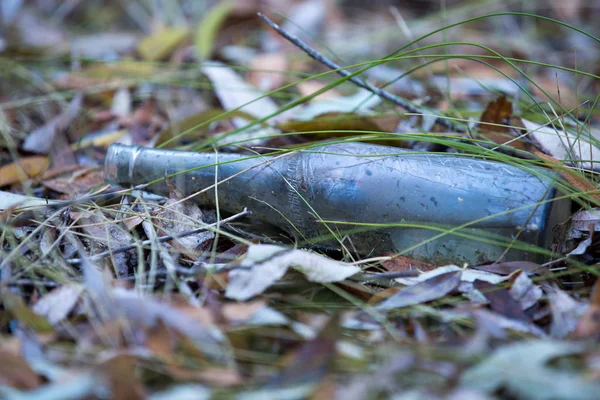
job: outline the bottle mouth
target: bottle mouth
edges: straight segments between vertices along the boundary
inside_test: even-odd
[[[104,163],[104,181],[111,184],[127,184],[132,182],[135,162],[142,149],[140,146],[131,146],[120,144],[111,144],[107,151]]]

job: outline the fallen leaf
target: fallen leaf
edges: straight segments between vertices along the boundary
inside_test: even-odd
[[[4,290],[1,297],[4,308],[10,312],[18,321],[37,332],[53,332],[53,327],[45,317],[37,314],[29,308],[21,297],[6,290]]]
[[[211,9],[204,13],[204,15],[198,26],[195,36],[195,44],[198,57],[202,62],[210,58],[213,51],[217,35],[228,15],[234,8],[234,2],[229,0],[225,0],[216,3]]]
[[[578,243],[577,247],[571,251],[567,253],[566,252],[566,256],[582,255],[585,254],[589,246],[592,245],[594,229],[592,228],[588,230],[589,232],[589,236],[584,240]]]
[[[296,351],[284,357],[289,360],[284,368],[274,376],[270,378],[265,386],[268,389],[275,389],[284,387],[288,387],[295,384],[307,383],[318,384],[328,372],[336,353],[336,343],[340,335],[339,319],[337,315],[331,318],[325,326],[315,338],[306,342]]]
[[[129,130],[133,143],[145,145],[145,144],[149,143],[152,138],[157,133],[163,128],[164,122],[160,116],[158,105],[155,99],[151,97],[135,110],[131,123],[129,125]]]
[[[482,308],[468,311],[464,314],[477,318],[475,319],[485,319],[488,326],[494,326],[494,329],[498,329],[507,330],[514,334],[514,332],[528,333],[537,337],[544,338],[547,336],[546,332],[533,323],[526,321],[508,318],[500,314],[490,310]]]
[[[110,398],[117,400],[138,400],[146,399],[145,391],[136,374],[136,365],[135,360],[132,356],[124,354],[125,355],[117,355],[103,362],[100,369],[104,375],[108,378],[110,391]]]
[[[374,307],[379,310],[395,309],[399,308],[423,303],[442,298],[457,288],[461,281],[461,271],[451,271],[433,277],[427,280],[402,289]]]
[[[212,123],[233,118],[241,118],[251,122],[257,120],[255,117],[243,111],[228,111],[218,108],[211,108],[177,121],[171,120],[170,125],[163,129],[157,138],[156,145],[168,145],[167,149],[177,147],[178,142],[185,141],[192,142],[206,138],[210,134]],[[176,137],[183,133],[185,133],[185,136]]]
[[[171,305],[150,297],[143,297],[134,291],[121,288],[114,288],[109,295],[114,300],[113,312],[120,316],[134,327],[149,329],[156,327],[160,321],[169,329],[180,334],[186,338],[206,356],[220,360],[227,360],[228,356],[222,346],[223,334],[214,326],[201,323],[187,312],[182,311]]]
[[[128,88],[121,88],[114,94],[113,98],[110,112],[114,115],[118,117],[124,117],[128,116],[131,112],[132,101],[132,97],[130,92]]]
[[[590,180],[584,176],[581,175],[578,171],[563,167],[565,164],[552,156],[545,154],[536,149],[531,152],[543,161],[545,167],[555,170],[564,179],[575,188],[583,192],[593,192],[585,195],[595,201],[595,205],[600,205],[600,194],[596,193],[598,191],[598,187]]]
[[[226,297],[238,300],[246,300],[262,292],[285,274],[289,267],[293,267],[305,275],[309,281],[318,282],[337,282],[345,279],[359,272],[360,268],[353,265],[333,260],[321,255],[303,250],[289,249],[274,245],[252,245],[248,249],[245,259],[241,262],[240,267],[229,272],[229,282],[225,293]]]
[[[173,386],[166,390],[154,393],[151,398],[153,400],[191,399],[198,400],[209,400],[213,398],[212,393],[213,390],[204,385],[187,383],[184,384]]]
[[[402,117],[397,115],[384,116],[375,115],[371,116],[351,113],[327,112],[306,121],[302,120],[292,120],[283,122],[277,125],[284,132],[312,132],[309,138],[320,139],[326,139],[334,135],[338,137],[354,136],[359,132],[394,132]],[[371,143],[377,144],[390,145],[390,141],[383,140],[381,141],[368,141]]]
[[[600,208],[596,208],[588,210],[582,210],[577,212],[571,216],[571,229],[574,229],[585,232],[589,232],[591,226],[594,231],[600,231]]]
[[[306,104],[298,110],[294,109],[286,111],[277,117],[281,120],[306,121],[311,121],[316,117],[332,113],[345,114],[350,114],[367,115],[372,112],[372,108],[380,104],[381,99],[365,89],[359,89],[358,93],[348,96],[343,96],[331,99],[323,100],[313,100]]]
[[[137,48],[138,52],[143,59],[150,61],[158,61],[166,59],[184,39],[188,37],[190,31],[186,28],[165,28],[143,39],[138,43]]]
[[[306,97],[310,96],[316,92],[319,91],[327,86],[327,83],[321,82],[315,79],[311,79],[311,80],[300,82],[296,85],[296,89],[297,89],[301,97]],[[333,100],[342,96],[334,89],[330,89],[318,95],[312,99],[312,101]]]
[[[264,118],[277,112],[279,108],[269,97],[264,97],[265,93],[247,83],[234,71],[225,65],[217,63],[212,63],[209,65],[203,66],[201,70],[210,80],[219,99],[223,108],[228,111],[240,109],[256,118]],[[246,122],[242,121],[234,124],[238,127],[244,126]]]
[[[67,284],[55,289],[42,297],[41,299],[36,302],[32,309],[35,313],[43,316],[47,318],[48,322],[54,326],[67,318],[79,301],[84,288],[82,285],[74,284]]]
[[[51,204],[55,204],[58,202],[55,200],[50,200],[27,196],[22,195],[4,191],[0,191],[0,210],[8,210],[12,208],[19,207],[20,209],[24,209],[34,207],[43,207]]]
[[[501,96],[488,104],[481,117],[479,127],[481,137],[492,141],[499,144],[506,144],[512,147],[522,150],[528,150],[532,146],[522,139],[514,140],[516,137],[511,126],[512,104],[505,96]]]
[[[597,139],[587,139],[588,134],[584,131],[577,135],[555,128],[550,125],[542,125],[522,118],[522,122],[528,132],[528,136],[539,143],[543,152],[550,155],[554,159],[561,165],[566,161],[570,161],[574,162],[576,166],[586,169],[592,169],[592,163],[588,160],[600,160],[600,149],[594,143]]]
[[[545,274],[549,271],[543,267],[539,264],[531,262],[525,261],[512,261],[508,262],[504,262],[491,264],[487,265],[471,266],[470,268],[482,271],[503,275],[510,275],[517,271],[522,270],[528,274],[537,273],[541,275]]]
[[[491,394],[501,389],[506,389],[518,398],[543,400],[560,399],[579,399],[584,400],[597,398],[597,394],[600,390],[600,383],[587,380],[582,375],[547,367],[548,362],[553,358],[578,354],[584,352],[585,348],[581,344],[546,340],[535,340],[505,345],[495,351],[481,362],[465,371],[460,379],[460,387],[482,390]]]
[[[129,60],[123,60],[117,62],[106,64],[94,64],[85,68],[78,72],[72,73],[63,78],[56,81],[56,85],[60,88],[78,90],[85,90],[94,85],[106,85],[111,84],[115,86],[121,87],[128,81],[150,79],[159,71],[155,64],[151,63]],[[112,100],[112,97],[106,99],[107,101]]]
[[[93,168],[76,166],[74,167],[79,170],[75,170],[69,176],[59,177],[53,179],[43,180],[42,184],[49,189],[61,193],[69,195],[69,198],[75,198],[81,195],[89,192],[93,189],[104,185],[104,180],[102,171],[97,168]]]
[[[201,70],[210,80],[223,108],[228,111],[233,110],[240,110],[245,112],[258,119],[266,118],[277,113],[279,108],[265,93],[249,84],[244,81],[240,76],[227,66],[219,63],[211,63],[210,65],[203,66]],[[237,132],[235,135],[220,139],[220,144],[227,144],[231,142],[243,141],[248,145],[259,145],[265,137],[271,136],[275,135],[276,131],[269,127],[256,126],[250,129],[246,129],[242,132]],[[232,122],[236,128],[241,128],[249,124],[245,119],[239,118],[233,118]]]
[[[550,330],[551,336],[555,338],[564,338],[574,331],[586,309],[586,305],[579,302],[574,299],[565,292],[554,285],[544,285],[544,290],[548,298],[552,315],[552,320]]]
[[[32,156],[30,157],[23,157],[9,164],[0,167],[0,187],[14,184],[39,176],[47,170],[49,163],[48,157],[42,156]]]
[[[23,149],[34,153],[44,154],[48,154],[53,143],[53,139],[58,131],[64,131],[70,127],[80,113],[83,105],[83,96],[80,92],[72,99],[65,110],[59,115],[53,118],[44,125],[36,129],[28,134],[22,146]]]
[[[473,282],[477,280],[484,281],[493,284],[504,282],[507,278],[493,273],[469,269],[463,269],[455,265],[446,265],[448,266],[439,267],[430,271],[425,272],[416,277],[396,278],[395,281],[404,285],[410,286],[418,283],[426,281],[436,276],[450,272],[461,272],[461,281],[466,282]]]
[[[533,283],[526,273],[522,271],[513,279],[511,287],[509,290],[510,295],[521,304],[522,310],[526,310],[534,306],[543,296],[543,292],[541,288]]]
[[[278,325],[287,325],[289,321],[282,313],[268,306],[262,301],[253,301],[255,302],[237,303],[233,303],[225,304],[222,311],[223,315],[228,322],[233,325],[255,326]]]
[[[72,38],[71,46],[71,50],[74,58],[80,57],[90,59],[104,59],[108,56],[116,54],[123,54],[133,48],[139,39],[138,35],[131,32],[110,30],[105,32],[97,32],[88,35],[80,34]]]
[[[266,91],[270,91],[282,86],[286,78],[286,73],[289,69],[287,53],[268,53],[267,54],[259,55],[253,58],[249,65],[250,72],[248,75],[248,79],[251,84],[260,89]]]
[[[25,389],[29,390],[37,388],[43,383],[42,379],[29,365],[21,356],[12,354],[3,349],[0,349],[0,384],[19,389]]]
[[[529,319],[523,311],[520,303],[511,296],[507,290],[501,287],[497,287],[486,282],[480,281],[475,281],[474,286],[489,300],[491,309],[504,316],[510,319],[514,319],[522,321],[529,321]]]
[[[593,289],[589,305],[585,312],[579,321],[573,333],[573,337],[590,338],[595,338],[596,340],[600,338],[600,280],[597,279]]]
[[[416,260],[405,256],[396,256],[390,260],[382,262],[382,266],[386,268],[387,271],[398,271],[417,270],[423,272],[433,271],[436,267],[435,265]]]
[[[92,242],[92,245],[105,247],[110,250],[130,244],[133,240],[132,236],[130,235],[114,221],[107,218],[100,210],[94,211],[71,212],[72,219],[78,219],[78,225],[89,237]],[[110,257],[114,262],[117,276],[121,278],[127,276],[129,268],[128,263],[128,259],[135,259],[137,256],[135,250],[131,250],[126,252],[116,253]]]

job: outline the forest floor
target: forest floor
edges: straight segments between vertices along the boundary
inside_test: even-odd
[[[599,8],[587,1],[378,1],[369,3],[348,0],[114,1],[5,0],[0,3],[0,395],[7,399],[210,399],[214,398],[349,399],[596,399],[600,390],[600,289],[598,284],[600,213]],[[237,168],[228,156],[245,160],[239,176],[266,166],[251,183],[268,176],[270,156],[283,160],[314,155],[325,141],[346,150],[350,141],[417,160],[434,156],[499,166],[478,182],[460,169],[442,171],[443,185],[423,176],[424,188],[394,192],[394,187],[380,187],[378,193],[364,193],[361,179],[332,181],[353,186],[319,203],[312,196],[333,170],[322,171],[321,180],[280,175],[263,191],[223,172]],[[143,151],[134,150],[135,166],[118,169],[108,149],[112,144],[203,153],[213,174],[204,188],[183,172],[195,167],[168,152],[143,166]],[[429,191],[440,193],[429,212],[384,220],[328,220],[327,211],[340,204],[351,215],[382,215],[380,199],[401,197],[414,208]],[[401,228],[403,247],[372,247],[347,226],[366,231]],[[468,195],[478,187],[481,199],[468,204],[471,213],[447,211],[455,185]],[[406,179],[414,172],[381,168],[373,179]],[[533,182],[544,182],[538,201],[519,203]],[[480,218],[478,211],[486,200],[511,205]],[[324,166],[340,161],[340,153],[320,151]],[[281,189],[289,201],[273,206]],[[497,197],[497,186],[505,185],[507,195]],[[448,257],[437,257],[442,248],[451,250]],[[524,180],[506,178],[516,170]],[[553,205],[559,218],[547,218]],[[454,227],[437,223],[456,219]],[[489,221],[502,221],[501,231]]]

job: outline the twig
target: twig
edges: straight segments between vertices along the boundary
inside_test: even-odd
[[[160,243],[166,242],[171,240],[185,237],[196,234],[217,226],[217,222],[212,224],[174,235],[167,235],[159,237],[155,239],[150,239],[143,241],[140,243],[135,243],[104,251],[89,257],[89,261],[94,261],[108,256],[113,254],[125,252],[133,249],[139,246],[147,246],[157,241]],[[245,207],[243,211],[220,221],[219,224],[227,223],[247,215],[252,214]],[[66,261],[73,264],[78,264],[82,262],[82,259],[78,258],[71,258]]]
[[[352,76],[351,72],[344,69],[312,48],[294,35],[286,31],[260,12],[256,14],[266,23],[286,39],[302,50],[312,58],[334,70],[340,75],[344,77],[349,77],[348,80],[357,85],[393,103],[402,107],[411,113],[424,114],[423,110],[411,104],[407,101],[384,90],[374,86],[356,76]],[[450,121],[441,117],[436,117],[435,123],[457,132],[464,132],[464,129],[457,126]]]
[[[386,280],[390,280],[398,278],[402,278],[413,277],[419,276],[420,272],[416,270],[406,270],[404,271],[394,271],[379,273],[366,273],[358,274],[349,278],[349,279],[361,282],[365,281]]]

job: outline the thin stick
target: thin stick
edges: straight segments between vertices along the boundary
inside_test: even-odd
[[[218,226],[218,224],[224,224],[252,213],[245,208],[239,213],[215,223],[174,235],[167,235],[156,238],[143,241],[140,243],[135,243],[104,251],[92,256],[88,258],[91,262],[111,255],[128,251],[140,246],[147,246],[157,241],[161,243],[175,239],[181,238],[196,234]],[[74,264],[78,264],[82,262],[82,258],[74,258],[72,259],[68,259],[67,262]]]
[[[310,57],[334,70],[340,75],[344,77],[349,77],[348,80],[357,85],[393,103],[402,107],[411,113],[424,114],[423,110],[411,104],[407,101],[384,90],[374,86],[356,76],[352,76],[351,72],[344,69],[329,59],[319,53],[294,35],[286,31],[260,12],[256,14],[266,23],[275,30],[282,36],[309,55]],[[464,132],[464,129],[457,126],[450,121],[441,117],[436,117],[435,123],[457,132]]]

